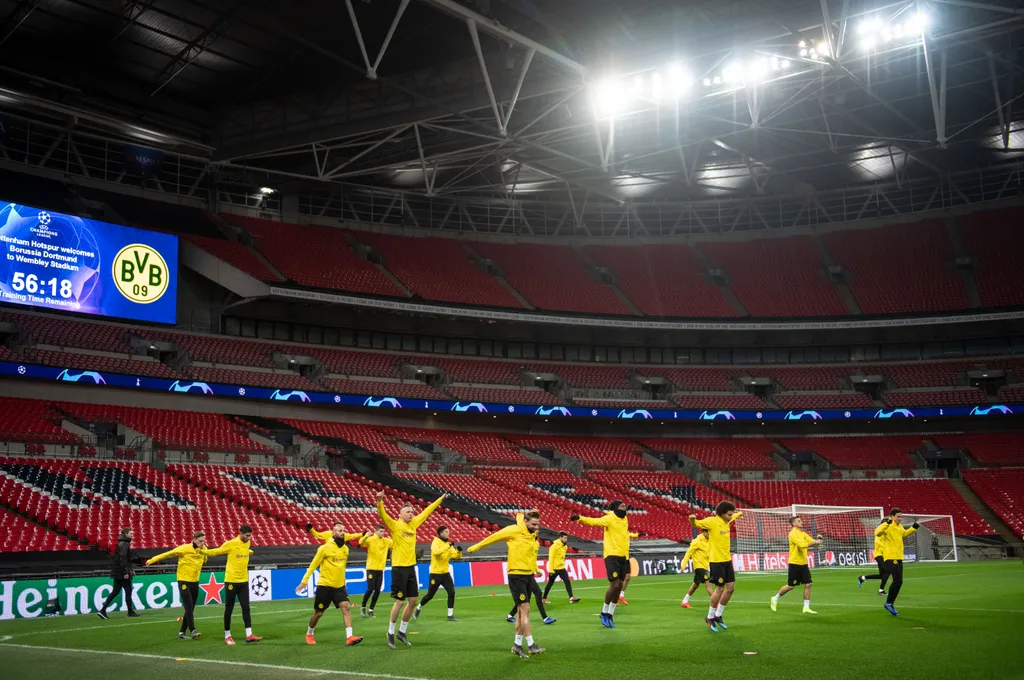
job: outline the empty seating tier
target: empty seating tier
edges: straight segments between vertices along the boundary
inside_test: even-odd
[[[652,450],[662,452],[676,452],[693,459],[712,470],[775,470],[779,467],[770,457],[776,450],[768,440],[758,439],[714,439],[692,438],[648,438],[637,440],[640,444]]]
[[[269,282],[278,282],[279,280],[247,246],[239,242],[222,239],[190,235],[185,238],[199,248],[257,279]]]
[[[536,451],[549,451],[556,450],[580,460],[588,467],[607,469],[653,469],[653,465],[642,458],[642,450],[638,445],[627,439],[617,438],[523,435],[508,435],[508,439],[524,448]]]
[[[976,469],[963,471],[963,479],[995,514],[1007,524],[1016,536],[1024,535],[1024,469],[1004,469],[998,470]]]
[[[1024,433],[1005,433],[975,434],[966,435],[950,434],[937,435],[933,437],[937,444],[944,449],[962,449],[967,451],[974,460],[984,466],[1024,466]]]
[[[61,444],[74,444],[80,442],[79,437],[65,430],[60,426],[61,416],[50,403],[40,400],[13,398],[0,398],[0,438],[9,441]]]
[[[870,469],[875,468],[908,469],[916,467],[915,463],[910,456],[911,452],[925,449],[921,437],[905,436],[882,437],[874,436],[867,437],[814,437],[795,439],[784,439],[779,441],[790,451],[798,452],[813,451],[837,467],[847,469]]]

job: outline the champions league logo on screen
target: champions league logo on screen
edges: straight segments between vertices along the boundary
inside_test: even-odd
[[[275,390],[271,395],[271,400],[288,401],[294,401],[311,402],[310,397],[303,391],[298,391],[298,390],[287,392],[283,392],[280,390]]]
[[[547,416],[571,416],[570,412],[567,408],[558,406],[550,407],[546,407],[542,406],[537,409],[535,413],[536,415]]]
[[[457,412],[487,412],[486,408],[483,404],[478,402],[466,403],[457,402],[453,406],[451,410]]]
[[[876,412],[875,417],[881,419],[904,418],[913,418],[914,414],[910,410],[903,408],[887,410],[880,410]]]
[[[77,371],[73,372],[69,369],[65,369],[57,376],[57,380],[67,382],[97,384],[106,384],[105,380],[100,373],[93,371]]]
[[[632,410],[634,411],[621,410],[617,417],[625,419],[632,419],[636,418],[643,419],[651,419],[654,417],[646,410]]]
[[[363,405],[368,407],[385,408],[402,408],[398,400],[392,397],[387,397],[379,398],[369,397],[364,401]]]
[[[732,420],[736,420],[735,415],[728,411],[721,410],[719,411],[704,411],[699,417],[700,420],[715,420],[719,419]]]
[[[974,407],[970,413],[971,416],[1001,415],[1012,414],[1013,412],[1010,407],[1003,405],[994,405],[986,407]]]
[[[212,394],[214,393],[211,387],[206,382],[199,382],[183,383],[179,381],[176,381],[170,386],[169,391],[182,393],[197,392],[205,394]]]
[[[786,414],[784,419],[789,420],[801,420],[805,419],[812,420],[817,420],[823,418],[817,411],[807,410],[805,411],[791,411]]]

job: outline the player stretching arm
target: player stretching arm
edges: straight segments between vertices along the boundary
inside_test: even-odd
[[[454,615],[455,589],[453,580],[449,570],[449,560],[463,558],[461,549],[453,545],[450,536],[449,529],[442,525],[437,528],[437,535],[433,540],[431,546],[430,584],[427,594],[417,606],[411,620],[417,620],[422,609],[434,596],[439,588],[443,587],[447,595],[447,621],[452,622],[458,622]]]
[[[551,545],[548,554],[548,565],[549,577],[543,593],[542,599],[545,603],[549,602],[548,595],[557,579],[561,579],[568,595],[570,604],[577,603],[581,599],[574,596],[569,575],[565,567],[565,558],[567,551],[568,533],[563,531]]]
[[[367,558],[366,565],[368,585],[363,597],[361,608],[361,617],[374,617],[374,609],[381,591],[388,553],[393,543],[392,539],[385,536],[385,527],[381,525],[376,525],[374,534],[366,536],[360,540],[359,545],[367,550]],[[367,601],[370,605],[367,610]]]
[[[728,629],[723,620],[724,609],[735,589],[735,576],[731,553],[730,524],[742,515],[731,501],[721,501],[716,507],[714,516],[698,520],[694,514],[689,515],[690,524],[694,527],[709,530],[709,573],[715,589],[712,595],[706,623],[712,633]]]
[[[692,557],[693,561],[693,581],[680,605],[685,608],[692,608],[689,602],[691,597],[701,585],[705,585],[709,598],[714,594],[709,579],[708,571],[709,555],[708,530],[704,529],[691,541],[682,561],[683,569]]]
[[[176,584],[181,593],[181,598],[184,608],[182,623],[178,637],[184,639],[188,638],[187,633],[191,630],[191,638],[198,639],[201,634],[195,629],[194,610],[198,600],[199,579],[202,568],[207,559],[208,552],[205,547],[206,543],[205,535],[201,530],[194,533],[192,541],[149,559],[146,563],[147,566],[172,558],[177,558]]]
[[[898,508],[893,508],[886,519],[875,531],[876,537],[882,537],[885,542],[883,548],[885,559],[884,565],[886,572],[892,580],[884,607],[892,616],[899,616],[894,604],[902,587],[903,575],[904,539],[917,531],[920,525],[916,522],[910,527],[904,528],[901,524],[902,510]]]
[[[237,536],[218,547],[207,552],[209,556],[228,555],[225,573],[225,584],[227,591],[224,614],[225,643],[230,646],[235,645],[231,633],[231,621],[235,600],[238,600],[242,613],[246,636],[245,643],[256,643],[263,639],[253,634],[250,610],[248,570],[249,557],[253,554],[251,547],[252,528],[247,525],[242,525]]]
[[[315,645],[315,629],[319,620],[328,607],[332,605],[341,609],[346,630],[346,646],[353,646],[363,642],[363,637],[353,635],[351,611],[346,585],[346,569],[349,552],[347,541],[363,538],[366,534],[346,534],[342,522],[335,522],[332,529],[332,539],[319,548],[296,590],[297,595],[306,589],[310,578],[315,570],[320,570],[315,592],[314,612],[308,624],[306,639],[307,644]]]
[[[812,579],[808,563],[807,548],[822,544],[822,536],[818,535],[816,540],[802,531],[803,523],[801,517],[795,516],[790,519],[791,529],[789,536],[790,553],[788,563],[788,577],[786,585],[782,586],[775,596],[770,601],[772,612],[776,611],[779,599],[798,585],[802,584],[804,601],[802,613],[817,614],[810,607],[810,597],[812,586]]]
[[[629,551],[629,534],[627,514],[627,506],[620,500],[614,500],[608,505],[609,509],[604,516],[597,518],[582,517],[575,515],[570,517],[570,521],[577,521],[584,525],[604,527],[604,559],[609,586],[605,594],[604,603],[601,614],[601,624],[609,628],[615,628],[613,616],[623,584],[623,579],[630,569],[628,557]]]

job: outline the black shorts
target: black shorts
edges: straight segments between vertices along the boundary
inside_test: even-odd
[[[337,588],[328,586],[318,585],[315,592],[314,607],[316,611],[323,611],[333,604],[337,608],[344,602],[348,602],[349,598],[346,587]]]
[[[629,573],[630,569],[629,559],[627,557],[615,556],[606,556],[604,559],[608,580],[612,581],[624,579],[625,575]]]
[[[438,574],[431,573],[430,576],[430,589],[435,590],[442,587],[449,591],[454,588],[454,584],[453,579],[450,573]]]
[[[391,571],[391,597],[397,600],[401,601],[411,597],[418,597],[418,579],[415,566],[393,567]]]
[[[384,570],[367,570],[367,590],[372,591],[379,591],[382,586]]]
[[[699,585],[703,584],[709,580],[709,575],[707,569],[694,569],[694,574],[693,583]]]
[[[517,605],[529,602],[533,588],[530,582],[536,583],[533,575],[508,574],[508,583],[510,592]]]
[[[788,576],[787,584],[791,586],[812,584],[811,572],[808,565],[788,564]]]
[[[709,563],[711,580],[715,586],[723,586],[726,584],[735,582],[735,574],[733,564],[730,560],[729,562],[713,562]]]

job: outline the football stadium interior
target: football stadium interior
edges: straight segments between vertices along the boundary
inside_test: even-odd
[[[263,680],[324,673],[345,678],[554,677],[707,673],[764,678],[832,676],[1021,678],[1013,643],[1024,629],[1024,275],[1024,10],[1012,0],[308,0],[0,0],[0,549],[0,650],[16,672],[68,673],[87,680],[135,670],[155,679],[205,671]],[[444,502],[414,530],[419,588],[434,587],[431,542],[444,526],[463,550],[539,510],[537,582],[557,570],[548,552],[567,533],[566,567],[582,602],[567,606],[559,583],[533,634],[507,652],[513,543],[498,543],[451,562],[458,618],[436,603],[411,624],[412,649],[395,651],[388,593],[346,632],[302,573],[333,542],[310,533],[336,524],[361,534],[412,505],[417,513],[445,494]],[[244,526],[252,532],[244,613],[248,645],[221,645],[217,628],[230,579],[215,555],[201,574],[195,620],[213,636],[183,642],[190,610],[171,561],[141,563],[204,532],[211,548],[235,537]],[[726,627],[703,615],[703,587],[680,609],[697,565],[683,556],[700,532],[687,518],[719,515],[723,502],[745,512],[724,535],[738,584]],[[608,529],[578,522],[617,509],[628,508],[630,605],[596,611],[611,573]],[[798,595],[768,603],[793,559],[791,516],[822,543],[807,551],[817,617],[796,617]],[[899,552],[900,614],[864,574],[889,569],[874,538],[894,507],[914,530]],[[111,617],[140,610],[141,620],[105,621],[112,567],[128,528],[135,570],[134,606],[119,598]],[[349,540],[346,572],[353,610],[372,585],[366,545]],[[315,650],[301,641],[314,596],[324,617]]]

